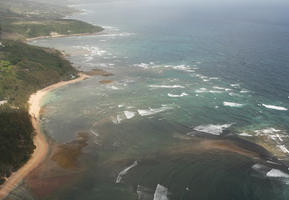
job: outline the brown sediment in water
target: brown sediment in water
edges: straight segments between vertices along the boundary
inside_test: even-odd
[[[89,133],[85,132],[81,132],[77,134],[76,139],[69,143],[65,144],[51,144],[51,149],[50,153],[49,158],[45,160],[42,164],[35,169],[25,178],[24,182],[28,190],[32,195],[42,199],[54,194],[58,190],[63,190],[70,187],[71,185],[75,184],[85,168],[79,164],[79,158],[82,154],[82,149],[87,145],[87,141],[89,138]]]
[[[219,151],[238,154],[255,159],[261,159],[265,160],[270,158],[271,156],[269,152],[267,151],[262,147],[257,144],[251,143],[244,140],[238,139],[239,140],[229,139],[212,139],[195,137],[190,140],[187,137],[183,138],[177,137],[177,139],[183,140],[173,145],[167,151],[173,154],[184,153],[193,153],[209,151],[213,150],[215,151]]]
[[[39,122],[41,106],[41,101],[44,96],[49,92],[60,87],[80,81],[88,78],[88,75],[83,74],[79,74],[79,77],[75,79],[67,81],[62,81],[55,84],[49,86],[43,89],[38,91],[30,96],[28,103],[29,105],[29,113],[31,117],[31,121],[36,133],[33,140],[34,144],[36,148],[31,156],[30,160],[23,166],[9,177],[8,181],[1,185],[0,192],[0,200],[6,197],[20,182],[25,177],[44,161],[48,153],[48,145],[46,139],[44,135],[41,131],[39,127]]]
[[[100,81],[99,82],[99,83],[104,84],[110,84],[114,82],[111,80],[102,80]]]
[[[74,169],[79,167],[79,165],[78,160],[82,153],[82,149],[89,144],[87,143],[89,135],[89,134],[85,132],[80,132],[82,133],[79,133],[76,139],[71,142],[64,144],[57,145],[56,149],[52,156],[51,155],[51,160],[55,161],[59,166],[65,169]]]
[[[261,158],[260,154],[257,152],[255,152],[242,148],[235,144],[230,141],[226,140],[205,140],[200,143],[200,144],[204,149],[205,150],[216,149],[214,150],[226,151],[239,154],[245,156],[253,158]]]
[[[96,75],[103,76],[113,76],[113,74],[105,71],[101,69],[93,69],[93,70],[86,72],[82,72],[90,76],[98,76]]]

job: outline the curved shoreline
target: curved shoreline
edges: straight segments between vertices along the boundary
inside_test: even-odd
[[[31,122],[36,134],[33,139],[34,144],[36,147],[30,158],[22,167],[12,174],[4,184],[0,186],[0,200],[1,200],[8,196],[9,194],[19,183],[21,181],[46,158],[49,148],[49,146],[47,142],[44,134],[40,131],[39,122],[40,117],[41,101],[45,95],[49,92],[66,85],[72,84],[83,80],[88,78],[89,76],[85,74],[79,73],[79,77],[75,79],[67,81],[62,81],[51,85],[43,89],[39,90],[35,93],[31,95],[28,101],[29,109],[29,113],[31,117]]]
[[[54,35],[42,36],[31,38],[27,38],[26,37],[25,42],[30,42],[35,40],[44,39],[60,38],[67,37],[83,36],[89,36],[100,35],[104,34],[103,32],[104,30],[100,31],[91,33],[84,33],[68,34],[60,34]]]

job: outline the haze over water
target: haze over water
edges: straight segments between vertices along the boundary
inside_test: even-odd
[[[289,140],[289,98],[289,84],[288,80],[289,68],[289,24],[288,3],[284,1],[257,1],[253,3],[241,1],[163,1],[114,1],[73,5],[86,12],[72,17],[106,27],[104,35],[36,40],[30,43],[37,45],[51,47],[64,50],[77,69],[88,71],[96,68],[112,72],[114,76],[106,77],[96,76],[84,81],[58,90],[48,95],[44,102],[45,111],[42,122],[43,130],[57,143],[69,143],[75,139],[80,132],[88,133],[87,146],[83,147],[80,156],[76,158],[81,171],[71,187],[61,188],[47,199],[156,199],[160,196],[164,199],[241,199],[284,200],[289,198],[289,174],[288,170]],[[245,142],[246,140],[259,144],[272,153],[276,158],[269,157],[261,148]],[[100,80],[113,80],[111,84],[100,84]],[[261,159],[254,152],[261,153]]]

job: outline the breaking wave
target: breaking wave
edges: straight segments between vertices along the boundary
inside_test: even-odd
[[[225,124],[221,125],[217,124],[218,125],[210,124],[208,125],[201,125],[194,128],[194,130],[201,132],[207,133],[215,135],[221,135],[225,129],[229,128],[233,124]]]
[[[168,96],[171,97],[175,98],[179,97],[188,96],[188,94],[184,92],[179,95],[168,93]]]
[[[116,183],[120,183],[122,179],[123,176],[126,175],[129,170],[137,166],[138,164],[138,163],[136,160],[134,163],[123,170],[118,174],[116,181]]]
[[[168,200],[168,196],[167,198],[168,193],[168,189],[165,187],[159,184],[158,184],[155,191],[154,195],[154,199],[152,200]]]
[[[225,106],[232,107],[238,107],[239,108],[243,106],[243,104],[231,102],[223,102],[224,107]]]
[[[149,108],[148,110],[144,110],[140,109],[138,111],[139,115],[143,116],[147,116],[162,112],[168,110],[173,109],[173,107],[164,105],[161,106],[163,107],[157,108]]]
[[[269,109],[272,109],[282,111],[287,111],[288,109],[284,107],[272,105],[264,104],[261,105]]]
[[[186,88],[184,86],[180,85],[149,85],[149,87],[154,88]]]

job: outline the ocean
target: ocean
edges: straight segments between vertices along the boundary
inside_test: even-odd
[[[84,81],[58,89],[50,94],[44,99],[41,125],[53,147],[48,163],[16,189],[12,195],[17,196],[25,194],[27,199],[76,199],[127,200],[131,199],[150,200],[258,200],[289,200],[289,111],[289,44],[289,3],[285,1],[216,1],[212,0],[198,1],[181,0],[139,1],[124,0],[92,2],[70,5],[84,12],[70,17],[105,27],[104,33],[95,35],[35,40],[31,44],[59,49],[65,52],[68,58],[77,69],[84,71],[101,68],[114,76],[94,76]],[[49,184],[54,181],[60,182],[56,189]]]

